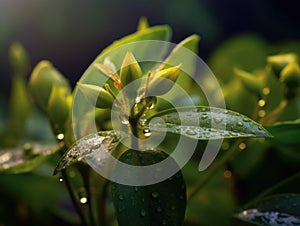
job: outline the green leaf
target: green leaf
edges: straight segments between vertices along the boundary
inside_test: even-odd
[[[266,125],[265,127],[271,132],[274,137],[270,142],[271,142],[282,145],[293,145],[300,144],[300,139],[299,141],[300,133],[300,119],[297,119],[299,120],[281,122],[270,125]]]
[[[198,47],[200,39],[201,38],[197,35],[192,35],[183,40],[174,48],[170,54],[160,66],[158,70],[162,70],[174,66],[179,65],[183,65],[185,71],[181,71],[178,77],[177,84],[184,88],[189,89],[192,84],[194,83],[193,79],[191,79],[191,75],[193,75],[195,70],[196,64],[196,60],[198,51]],[[190,53],[190,51],[194,52],[196,54],[195,55]]]
[[[113,150],[119,142],[119,136],[113,131],[101,131],[96,133],[88,135],[80,139],[73,144],[65,153],[54,170],[54,174],[63,169],[84,159],[91,167],[99,168],[103,166],[102,162],[111,154],[109,152]]]
[[[22,173],[29,172],[38,167],[61,149],[61,144],[51,145],[29,144],[25,144],[23,148],[5,150],[1,150],[0,159],[0,173],[6,173],[17,174]]]
[[[259,202],[255,203],[251,209],[247,209],[242,211],[235,216],[244,221],[263,226],[265,225],[267,226],[290,225],[300,225],[300,194],[281,194],[279,195],[271,196],[259,201]]]
[[[195,107],[180,107],[176,109],[169,109],[158,113],[152,116],[148,120],[148,124],[144,126],[144,129],[150,129],[151,132],[168,132],[183,135],[195,139],[202,140],[243,137],[271,137],[271,134],[263,128],[263,127],[247,117],[235,112],[223,109],[213,108],[206,106],[199,106]]]
[[[133,149],[129,149],[120,156],[119,161],[134,166],[147,166],[164,160],[167,158],[171,158],[173,164],[179,171],[173,176],[158,183],[142,186],[130,186],[113,182],[111,185],[111,193],[113,204],[114,204],[116,217],[120,226],[154,225],[172,225],[177,226],[182,225],[185,213],[186,203],[186,186],[181,172],[175,160],[163,151],[157,150],[150,150],[141,152]],[[125,177],[129,176],[127,173],[118,169],[119,166],[117,162],[114,173],[121,174],[120,176]],[[142,172],[133,173],[142,180]]]

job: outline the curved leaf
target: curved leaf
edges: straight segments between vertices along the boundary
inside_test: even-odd
[[[264,199],[255,204],[251,209],[244,210],[235,216],[240,219],[254,224],[263,226],[266,225],[270,226],[289,225],[300,225],[300,194],[279,194],[281,195],[272,196]]]
[[[56,153],[60,150],[62,146],[61,144],[51,145],[29,144],[25,144],[23,148],[4,150],[0,151],[0,172],[7,173],[16,174],[23,173],[31,171],[39,166]]]
[[[150,117],[147,124],[144,128],[149,130],[152,132],[169,132],[183,135],[195,139],[202,140],[243,137],[271,137],[271,134],[258,124],[249,118],[233,111],[205,106],[199,106],[197,107],[182,107],[175,109],[169,109],[158,113]]]
[[[71,146],[65,153],[59,162],[55,169],[54,174],[63,169],[88,157],[96,158],[100,165],[100,161],[104,161],[110,153],[109,152],[113,150],[119,142],[119,136],[113,131],[100,131],[100,132],[93,134],[88,135],[80,139]]]
[[[300,119],[293,121],[289,121],[277,123],[270,125],[266,125],[266,128],[273,134],[274,138],[272,141],[273,142],[277,144],[286,145],[293,145],[300,144],[300,139],[299,141],[300,133]]]

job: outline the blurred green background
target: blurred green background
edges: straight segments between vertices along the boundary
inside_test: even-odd
[[[300,31],[299,26],[300,18],[296,1],[288,0],[283,2],[268,0],[263,1],[257,0],[247,0],[243,1],[233,0],[222,1],[214,0],[172,0],[159,1],[135,0],[126,1],[118,0],[105,1],[101,0],[84,1],[80,0],[21,0],[0,0],[0,94],[8,95],[10,79],[10,68],[7,57],[9,45],[16,40],[20,41],[29,52],[33,66],[41,59],[48,59],[74,83],[78,80],[86,68],[104,47],[108,45],[114,40],[135,31],[138,20],[141,16],[146,16],[149,20],[150,25],[163,24],[169,24],[174,30],[174,43],[193,33],[198,33],[202,37],[199,55],[205,60],[215,48],[225,40],[237,34],[248,32],[256,33],[262,36],[269,42],[275,42],[290,39],[300,38]]]

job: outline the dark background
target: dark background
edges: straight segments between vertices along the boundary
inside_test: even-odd
[[[73,86],[84,71],[102,49],[111,43],[111,42],[135,31],[139,18],[144,15],[148,18],[150,25],[169,24],[173,30],[173,42],[177,42],[189,35],[195,33],[202,37],[199,54],[205,60],[213,50],[225,40],[237,34],[248,32],[259,34],[270,42],[274,42],[300,38],[300,15],[297,1],[247,0],[242,1],[238,0],[185,0],[166,0],[162,1],[156,0],[132,0],[128,1],[118,0],[105,1],[101,0],[42,0],[0,0],[0,93],[7,96],[9,92],[10,74],[10,66],[8,62],[8,49],[10,44],[16,40],[20,41],[28,51],[33,65],[42,59],[49,59],[67,77],[71,80]]]

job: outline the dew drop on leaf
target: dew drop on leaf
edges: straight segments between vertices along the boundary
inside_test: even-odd
[[[264,87],[266,88],[263,88],[262,93],[265,95],[269,95],[270,93],[270,89],[268,87]]]
[[[214,122],[218,124],[222,122],[222,118],[216,117],[218,118],[214,118]]]
[[[81,204],[86,204],[88,200],[87,201],[87,197],[81,197],[79,201],[80,201]]]
[[[143,132],[146,137],[147,137],[151,136],[151,132],[150,129],[144,129]]]
[[[63,133],[58,134],[56,137],[58,140],[63,140],[65,136]]]
[[[238,126],[242,127],[243,125],[243,123],[241,122],[237,122],[237,126]]]

